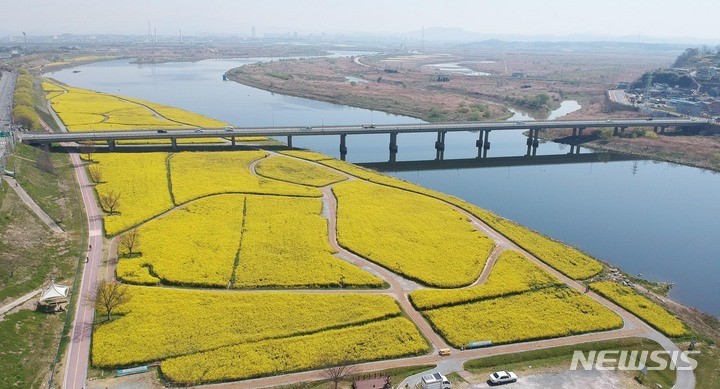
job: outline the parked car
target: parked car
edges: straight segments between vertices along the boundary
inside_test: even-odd
[[[489,379],[489,383],[494,384],[502,384],[509,383],[517,381],[517,376],[515,373],[506,371],[498,371],[490,374]]]

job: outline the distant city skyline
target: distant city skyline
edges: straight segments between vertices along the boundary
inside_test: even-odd
[[[638,41],[676,41],[684,39],[709,44],[720,44],[720,30],[716,26],[716,19],[720,12],[720,0],[609,0],[601,1],[555,0],[548,2],[533,0],[364,0],[264,0],[260,1],[202,0],[124,0],[112,3],[98,0],[31,0],[27,2],[8,2],[1,7],[4,17],[0,27],[0,35],[58,35],[63,33],[145,35],[149,32],[164,36],[181,34],[188,36],[203,34],[232,34],[245,36],[283,33],[314,34],[342,34],[365,33],[384,35],[405,34],[435,27],[456,28],[488,37],[535,36],[565,38],[571,36],[583,38],[625,39],[636,36]]]

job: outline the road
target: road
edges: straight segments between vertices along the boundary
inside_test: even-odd
[[[179,130],[175,129],[160,130],[154,129],[145,129],[121,131],[88,131],[58,134],[22,133],[22,141],[26,143],[46,143],[92,141],[109,141],[151,139],[211,138],[244,137],[265,137],[372,134],[461,132],[487,130],[497,131],[555,128],[594,128],[674,126],[703,126],[710,122],[706,119],[666,118],[651,118],[629,119],[608,118],[600,120],[551,120],[451,123],[372,125],[374,126],[360,125],[326,126],[318,127],[234,127]]]
[[[407,292],[422,287],[346,250],[337,241],[335,222],[337,218],[337,205],[331,185],[323,188],[323,203],[324,215],[328,220],[329,243],[338,251],[338,257],[370,271],[386,280],[390,285],[390,289],[378,291],[367,291],[367,293],[381,293],[391,295],[401,306],[408,316],[419,328],[432,346],[434,352],[429,355],[368,363],[358,365],[358,372],[365,372],[415,364],[439,364],[436,370],[445,373],[462,370],[462,365],[465,361],[485,356],[519,352],[561,345],[569,345],[585,342],[639,336],[655,339],[669,351],[678,349],[671,341],[620,307],[592,292],[588,293],[590,297],[617,313],[624,321],[623,329],[552,339],[497,346],[491,348],[460,351],[455,349],[451,357],[439,357],[435,351],[440,348],[448,347],[445,341],[434,332],[427,321],[412,307],[407,298]],[[88,259],[79,288],[79,302],[91,291],[99,275],[103,240],[101,219],[94,196],[93,189],[78,154],[71,154],[86,211],[89,229],[89,244],[93,247],[88,253]],[[82,388],[86,383],[92,325],[94,312],[93,307],[86,304],[77,304],[64,377],[64,388]],[[469,218],[474,226],[493,239],[499,247],[493,253],[494,258],[503,249],[515,249],[574,289],[584,291],[583,285],[562,275],[519,247],[472,215],[455,207],[460,212]],[[209,387],[236,388],[256,388],[290,384],[323,378],[319,370],[298,373],[215,385]],[[689,389],[694,387],[694,376],[692,371],[678,372],[678,382],[675,388]],[[489,273],[489,267],[483,271],[481,278],[485,279]],[[307,291],[311,293],[331,293],[334,291]],[[231,291],[228,293],[247,293],[243,291]],[[355,178],[338,171],[351,179]],[[254,172],[254,164],[249,169]]]
[[[92,325],[94,318],[94,306],[84,303],[86,297],[93,289],[98,279],[102,262],[103,242],[103,234],[102,219],[95,199],[93,186],[86,173],[84,165],[78,153],[70,153],[71,158],[86,214],[88,230],[88,245],[87,258],[79,285],[73,285],[77,297],[75,305],[75,315],[71,330],[71,336],[65,366],[62,389],[76,389],[83,388],[87,379],[91,338]],[[47,124],[41,121],[42,124],[48,132],[54,131]],[[57,123],[63,131],[67,130],[56,117]]]
[[[624,90],[621,90],[617,89],[615,90],[608,90],[608,96],[611,101],[619,104],[624,105],[630,106],[631,104],[627,99]]]
[[[9,131],[12,123],[12,106],[13,96],[16,80],[16,73],[6,72],[0,72],[0,131]],[[5,170],[7,142],[13,141],[9,138],[3,137],[5,138],[0,138],[0,174],[3,174],[3,170]]]

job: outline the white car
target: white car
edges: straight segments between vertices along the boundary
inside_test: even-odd
[[[489,377],[489,382],[492,384],[502,384],[509,383],[517,381],[517,377],[515,373],[506,371],[497,371],[499,372],[492,373]]]

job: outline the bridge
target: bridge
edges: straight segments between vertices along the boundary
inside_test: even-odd
[[[527,130],[529,135],[526,142],[528,156],[534,156],[539,143],[538,137],[540,129],[572,129],[572,137],[582,136],[586,128],[613,128],[613,134],[617,135],[631,127],[651,127],[657,133],[663,133],[669,127],[698,127],[710,125],[710,120],[691,118],[641,118],[636,119],[567,120],[547,120],[453,123],[405,124],[376,125],[372,124],[312,127],[308,126],[278,127],[237,127],[182,129],[148,129],[117,131],[105,131],[39,134],[40,133],[23,133],[20,138],[24,144],[48,145],[61,142],[107,142],[110,150],[114,150],[118,141],[131,140],[170,139],[172,150],[177,149],[177,139],[190,138],[227,138],[234,147],[237,138],[248,137],[286,137],[288,146],[292,148],[292,138],[298,136],[317,136],[338,135],[340,139],[340,156],[343,161],[347,153],[347,135],[374,134],[389,134],[389,162],[395,162],[398,150],[397,135],[403,133],[438,133],[435,145],[437,160],[444,160],[445,137],[448,132],[479,132],[477,143],[478,158],[486,158],[490,145],[490,133],[494,131]]]

